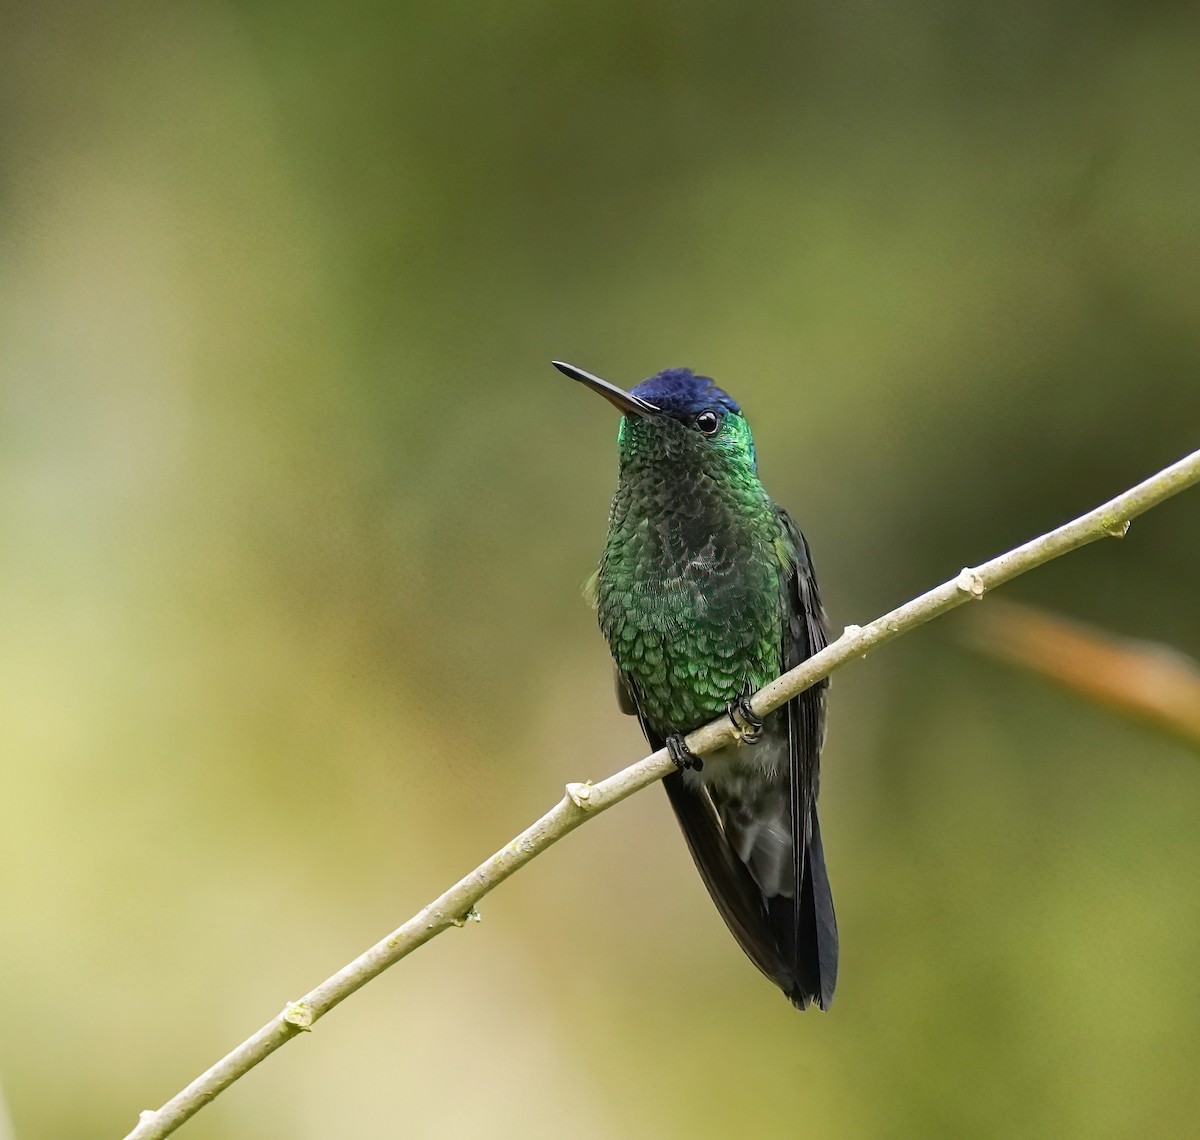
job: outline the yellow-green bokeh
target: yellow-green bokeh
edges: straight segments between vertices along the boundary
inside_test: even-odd
[[[1095,503],[1195,447],[1200,408],[1199,18],[1188,5],[817,5],[217,3],[77,5],[10,3],[0,36],[0,1076],[19,1140],[112,1137],[509,838],[577,779],[603,776],[642,753],[636,727],[615,711],[606,651],[578,591],[600,548],[614,472],[615,416],[547,365],[563,357],[625,384],[680,363],[715,375],[748,409],[766,483],[808,532],[835,626],[859,621]],[[1179,1137],[1195,1127],[1200,1039],[1200,757],[1181,746],[969,654],[952,617],[836,677],[822,811],[844,952],[833,1012],[797,1016],[741,955],[706,898],[660,793],[653,789],[576,834],[484,902],[482,924],[440,939],[354,998],[185,1126],[195,1140],[323,1140],[336,1137]],[[1091,547],[1014,585],[1012,596],[1199,654],[1200,498],[1182,497],[1134,524],[1127,541]]]

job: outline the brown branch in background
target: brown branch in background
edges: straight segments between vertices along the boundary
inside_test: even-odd
[[[1030,605],[995,599],[992,604],[976,613],[973,620],[964,624],[964,640],[979,653],[1043,676],[1095,703],[1156,727],[1200,747],[1200,663],[1161,643],[1123,638],[1102,629],[1067,619]]]

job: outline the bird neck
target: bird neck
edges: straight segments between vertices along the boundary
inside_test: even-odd
[[[666,564],[690,561],[707,552],[718,556],[726,550],[773,543],[779,528],[773,506],[752,468],[746,465],[674,465],[641,461],[636,455],[622,458],[620,476],[610,515],[610,544],[631,545],[634,552]],[[634,540],[638,534],[659,536],[654,542]]]

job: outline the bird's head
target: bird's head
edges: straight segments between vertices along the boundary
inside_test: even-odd
[[[604,397],[624,414],[617,438],[622,461],[632,460],[640,464],[666,464],[707,470],[717,474],[725,471],[756,472],[756,461],[753,437],[738,403],[709,378],[682,367],[661,371],[627,391],[569,364],[553,361],[556,368]]]

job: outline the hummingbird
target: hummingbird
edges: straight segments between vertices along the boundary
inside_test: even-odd
[[[817,815],[819,753],[823,744],[826,680],[807,690],[761,720],[753,713],[748,696],[828,644],[827,627],[807,542],[789,514],[768,496],[759,479],[753,437],[740,405],[711,379],[684,368],[667,368],[627,391],[571,364],[553,361],[555,368],[603,397],[622,413],[618,434],[619,476],[600,565],[585,587],[614,660],[619,708],[637,719],[651,747],[666,748],[677,769],[662,781],[695,865],[724,921],[748,957],[798,1008],[829,1007],[836,983],[838,944],[836,923]],[[732,722],[738,740],[701,759],[686,748],[685,735],[724,713]]]

